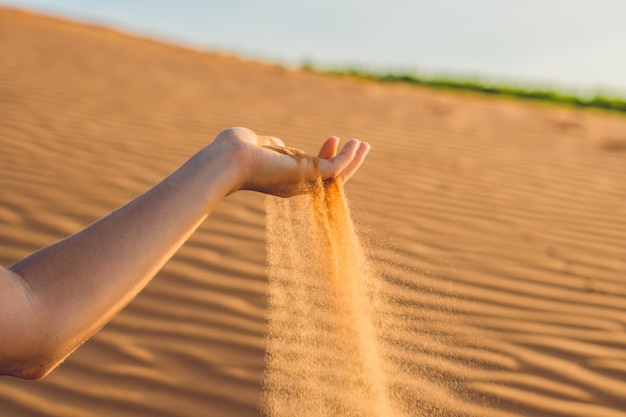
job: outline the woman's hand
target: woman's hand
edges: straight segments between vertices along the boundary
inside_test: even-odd
[[[246,128],[237,127],[222,131],[208,148],[219,148],[234,155],[234,161],[238,168],[236,180],[231,192],[239,190],[252,190],[283,197],[305,193],[312,182],[320,178],[325,179],[334,178],[343,183],[353,175],[362,163],[370,149],[370,145],[355,139],[349,140],[337,154],[339,138],[331,137],[324,142],[317,157],[313,157],[293,148],[287,148],[281,140],[275,137],[258,135]]]

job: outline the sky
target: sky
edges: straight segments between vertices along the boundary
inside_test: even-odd
[[[207,50],[230,52],[250,58],[288,65],[299,65],[307,61],[319,66],[355,66],[378,71],[414,72],[427,76],[440,75],[491,82],[502,82],[537,88],[546,87],[585,95],[597,93],[626,97],[626,0],[277,0],[7,0],[0,3],[115,27],[125,31]]]

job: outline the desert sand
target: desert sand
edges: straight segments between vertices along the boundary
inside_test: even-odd
[[[280,137],[291,145],[312,153],[328,135],[366,139],[373,147],[366,163],[345,189],[365,257],[380,282],[388,304],[377,319],[386,324],[381,340],[397,370],[385,380],[402,393],[409,416],[626,416],[626,118],[622,115],[320,75],[174,46],[97,27],[0,8],[0,264],[6,267],[35,250],[79,230],[153,185],[225,128],[237,125]],[[242,192],[228,197],[149,285],[121,314],[79,349],[51,375],[36,383],[0,376],[0,416],[259,416],[262,403],[268,290],[264,196]]]

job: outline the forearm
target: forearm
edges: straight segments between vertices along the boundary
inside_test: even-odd
[[[138,293],[193,232],[225,195],[231,192],[235,176],[233,161],[228,159],[227,153],[206,149],[194,156],[176,171],[150,190],[78,233],[39,251],[17,263],[10,269],[22,278],[30,292],[29,300],[33,303],[41,319],[27,334],[37,336],[25,349],[34,349],[33,355],[40,355],[39,350],[47,352],[57,361],[61,360],[107,322]]]

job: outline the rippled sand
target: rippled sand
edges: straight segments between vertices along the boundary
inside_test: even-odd
[[[403,365],[393,377],[395,389],[415,402],[407,414],[425,416],[626,416],[626,118],[622,116],[400,86],[328,77],[170,46],[102,29],[0,8],[0,264],[7,266],[34,250],[82,228],[157,182],[227,126],[241,125],[283,138],[287,143],[310,152],[328,135],[363,138],[374,146],[369,159],[346,189],[364,251],[390,302],[384,313],[395,362]],[[0,414],[10,416],[260,416],[268,292],[264,201],[261,195],[241,192],[228,198],[140,296],[51,375],[38,383],[0,377]]]

